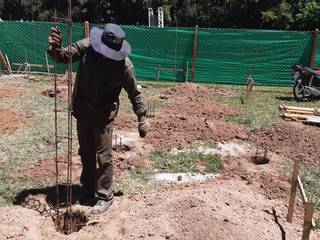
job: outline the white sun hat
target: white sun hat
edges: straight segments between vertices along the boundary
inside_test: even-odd
[[[90,32],[90,43],[94,50],[99,53],[108,58],[112,59],[116,61],[121,61],[125,59],[131,52],[131,47],[129,43],[125,39],[125,33],[119,25],[110,23],[111,24],[106,24],[103,30],[94,26]]]

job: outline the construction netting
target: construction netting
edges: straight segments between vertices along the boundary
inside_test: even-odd
[[[200,28],[198,32],[197,51],[195,63],[195,82],[210,83],[245,84],[247,75],[251,75],[256,83],[262,85],[287,85],[291,83],[291,66],[296,63],[308,66],[311,52],[312,33],[308,32],[233,29],[204,29]],[[151,28],[143,26],[122,26],[132,47],[132,52],[130,56],[135,66],[138,80],[182,82],[187,80],[191,82],[195,28]],[[0,23],[0,50],[7,55],[14,70],[22,70],[23,66],[17,64],[27,63],[31,64],[46,65],[46,51],[48,47],[48,35],[53,23],[47,22],[25,22],[4,21]],[[83,24],[72,24],[74,42],[84,37],[84,31]],[[64,43],[66,43],[67,26],[63,24],[58,24],[64,35]],[[35,67],[30,70],[46,72],[46,67]],[[59,73],[63,73],[66,68],[62,64],[56,68]],[[320,56],[316,53],[315,64],[320,62]],[[77,68],[77,63],[74,63],[74,72]],[[53,64],[50,58],[48,64]]]

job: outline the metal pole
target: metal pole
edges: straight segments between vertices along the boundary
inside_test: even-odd
[[[54,125],[55,131],[55,163],[56,191],[56,224],[57,230],[60,226],[60,213],[59,204],[60,206],[59,197],[59,175],[58,156],[58,126],[57,121],[58,123],[57,116],[57,75],[56,64],[57,64],[56,60],[56,56],[57,54],[55,50],[54,55],[55,55],[54,64],[54,89],[55,95],[54,104],[55,112],[54,110],[55,127]],[[56,7],[55,5],[54,14],[56,20],[57,15],[56,8]],[[57,29],[57,22],[55,19],[55,26]]]
[[[72,21],[71,23],[72,15],[72,1],[68,0],[68,19],[70,20],[68,23],[68,163],[67,184],[67,203],[68,225],[68,234],[70,234],[71,226],[71,218],[72,190],[72,113],[71,115],[72,107],[72,84],[73,86],[72,79],[72,57],[71,53],[72,35]]]

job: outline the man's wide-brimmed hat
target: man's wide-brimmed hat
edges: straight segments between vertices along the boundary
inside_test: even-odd
[[[116,24],[108,23],[110,24],[106,24],[103,30],[96,27],[92,28],[90,32],[90,43],[94,50],[99,53],[106,57],[117,61],[121,61],[125,59],[131,52],[131,47],[125,39],[125,33],[121,27]]]

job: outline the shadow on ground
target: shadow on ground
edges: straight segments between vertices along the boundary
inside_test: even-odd
[[[20,192],[15,196],[15,200],[13,202],[14,205],[22,205],[27,197],[31,195],[31,196],[44,195],[46,200],[49,205],[53,206],[57,206],[57,202],[59,203],[59,207],[66,207],[68,193],[67,192],[67,187],[62,185],[58,185],[58,190],[56,186],[50,186],[42,188],[40,188],[26,189]],[[76,184],[71,186],[72,204],[80,203],[79,202],[79,201],[82,191],[82,187],[78,184]],[[81,202],[82,205],[93,206],[91,205],[95,204],[95,199],[90,200],[92,201]],[[124,195],[124,193],[120,191],[116,192],[114,192],[114,197],[119,197]],[[57,199],[57,191],[59,196]]]

